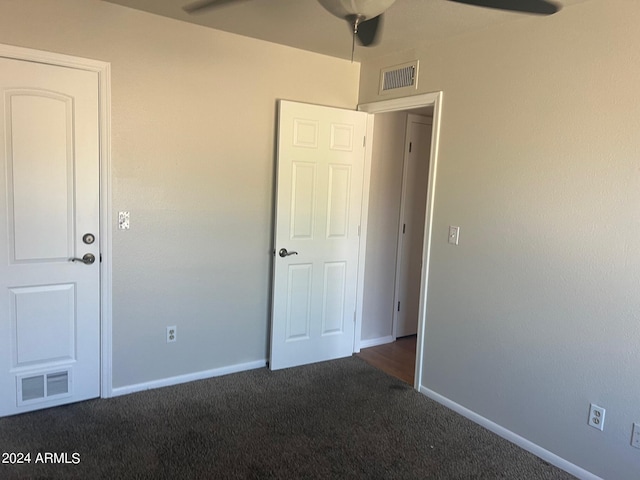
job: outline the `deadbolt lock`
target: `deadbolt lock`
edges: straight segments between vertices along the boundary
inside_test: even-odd
[[[95,237],[94,235],[90,233],[86,233],[82,238],[84,243],[86,244],[90,244],[94,243],[95,239]]]

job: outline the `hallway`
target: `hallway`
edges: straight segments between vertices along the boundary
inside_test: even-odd
[[[362,349],[358,356],[371,365],[412,385],[414,384],[414,379],[417,335],[398,338],[395,342]]]

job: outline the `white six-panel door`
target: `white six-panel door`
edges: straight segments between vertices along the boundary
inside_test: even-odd
[[[0,57],[0,101],[2,105],[0,127],[0,416],[19,413],[100,396],[100,318],[99,185],[98,78],[95,72]],[[96,261],[92,265],[70,260],[92,254]]]
[[[277,369],[348,356],[353,353],[354,341],[360,222],[364,165],[364,141],[367,113],[284,101],[280,101],[277,170],[277,188],[270,368]]]

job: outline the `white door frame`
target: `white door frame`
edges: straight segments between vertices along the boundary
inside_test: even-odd
[[[425,227],[423,249],[423,263],[421,277],[420,304],[418,319],[418,327],[416,351],[416,364],[414,380],[414,388],[418,390],[422,382],[423,348],[426,328],[427,298],[430,259],[431,255],[431,241],[433,230],[433,215],[441,115],[443,92],[436,92],[380,101],[358,105],[358,110],[370,113],[367,128],[367,138],[373,138],[374,114],[408,110],[426,107],[433,107],[433,120],[428,185],[425,215]],[[356,344],[353,351],[359,352],[362,323],[362,305],[364,288],[363,284],[365,263],[368,212],[368,201],[364,201],[362,213],[362,232],[360,240],[359,277],[357,304],[356,333]],[[365,199],[369,198],[370,177],[372,153],[371,142],[368,140],[365,153],[365,180],[363,195]]]
[[[72,68],[94,72],[98,75],[99,126],[100,184],[100,250],[101,254],[100,279],[101,363],[101,398],[112,397],[112,246],[111,215],[112,210],[111,195],[111,165],[110,116],[111,112],[110,91],[110,63],[37,50],[0,44],[0,57],[47,64]]]

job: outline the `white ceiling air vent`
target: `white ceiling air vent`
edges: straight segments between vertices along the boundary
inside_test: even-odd
[[[404,64],[388,67],[381,70],[379,94],[384,94],[393,91],[393,92],[412,91],[417,89],[418,71],[418,60]]]

